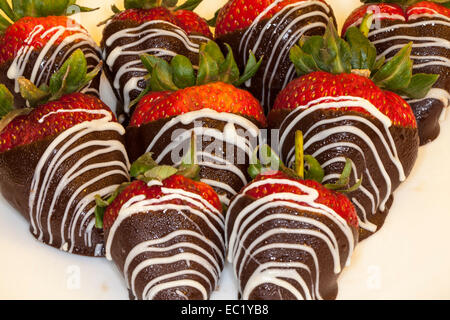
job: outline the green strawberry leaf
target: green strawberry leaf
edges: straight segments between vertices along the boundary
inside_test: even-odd
[[[17,81],[18,81],[21,95],[24,99],[28,101],[31,107],[34,107],[39,104],[48,102],[48,101],[51,96],[50,92],[41,89],[36,87],[32,82],[28,80],[23,77],[19,77]]]
[[[94,212],[96,220],[95,227],[99,229],[103,229],[103,225],[104,215],[107,209],[112,203],[131,183],[127,182],[126,183],[122,183],[115,191],[107,200],[104,200],[100,195],[96,195],[95,197],[96,207]]]
[[[8,113],[14,109],[14,97],[10,91],[9,91],[5,85],[1,84],[0,85],[0,119],[1,119],[7,115]]]
[[[208,25],[211,27],[216,27],[217,21],[217,19],[221,10],[222,9],[220,9],[216,11],[213,17],[209,20],[207,20]]]
[[[346,73],[350,73],[352,68],[351,61],[352,63],[352,55],[349,44],[346,41],[339,37],[337,30],[332,19],[330,19],[327,29],[324,36],[324,45],[325,47],[320,50],[320,58],[325,64],[329,65],[331,72],[335,74]]]
[[[146,76],[147,86],[139,96],[138,98],[131,102],[130,107],[135,106],[149,91],[173,91],[197,85],[198,86],[219,81],[239,86],[255,75],[262,63],[262,58],[257,62],[255,55],[251,52],[243,74],[241,76],[231,48],[228,44],[225,44],[228,50],[227,56],[225,57],[218,44],[212,41],[200,45],[198,72],[196,72],[190,60],[186,57],[180,55],[173,58],[170,64],[163,59],[146,54],[141,55],[141,61],[150,74]]]
[[[124,0],[124,5],[126,10],[131,9],[149,9],[161,6],[162,2],[162,0]]]
[[[330,66],[325,63],[320,57],[322,48],[324,48],[324,38],[321,36],[313,36],[309,37],[301,37],[299,44],[300,48],[307,54],[311,55],[319,69],[323,71],[331,72]]]
[[[201,52],[205,52],[208,53],[211,58],[219,65],[223,64],[225,61],[225,57],[217,43],[213,41],[209,41],[205,44],[202,44],[200,50]]]
[[[73,5],[69,7],[68,7],[65,13],[66,16],[70,16],[74,14],[92,12],[100,9],[100,7],[95,8],[91,8],[77,5]]]
[[[219,77],[219,67],[218,63],[209,53],[204,50],[200,50],[200,59],[196,85],[202,85],[218,81]]]
[[[389,61],[375,73],[372,77],[372,79],[379,87],[393,91],[401,90],[407,88],[411,82],[412,74],[412,67],[413,63],[410,57],[411,52],[412,48],[412,43],[410,43],[401,50]]]
[[[155,167],[145,172],[144,177],[144,181],[146,181],[157,180],[162,181],[171,176],[175,175],[178,171],[177,169],[171,166],[164,165],[162,166]]]
[[[371,74],[374,74],[382,68],[385,63],[386,58],[384,57],[386,56],[383,56],[381,57],[377,60],[372,68],[371,72],[373,73]]]
[[[309,155],[304,155],[304,159],[307,165],[307,170],[305,167],[305,179],[308,180],[313,180],[317,182],[322,183],[323,179],[325,175],[324,171],[320,164],[313,156]]]
[[[232,48],[227,44],[224,45],[228,48],[228,53],[226,58],[223,63],[219,66],[219,71],[220,77],[219,75],[219,80],[226,83],[234,83],[238,81],[239,81],[240,76],[240,72],[236,62],[233,55]]]
[[[422,74],[416,74],[412,76],[410,84],[407,88],[401,90],[401,93],[411,98],[416,99],[421,99],[425,97],[433,86],[437,81],[439,79],[439,75],[427,74],[420,73]]]
[[[152,91],[175,91],[179,88],[174,84],[173,79],[172,70],[168,62],[161,60],[155,66],[152,73],[150,81]]]
[[[236,87],[238,87],[244,83],[252,78],[258,71],[262,63],[263,59],[263,57],[262,56],[258,62],[253,52],[250,51],[250,56],[246,65],[245,68],[244,72],[239,79],[239,80],[233,83]]]
[[[176,6],[178,2],[178,0],[162,0],[161,2],[161,6],[168,8],[172,8]]]
[[[76,5],[76,0],[12,0],[12,9],[15,14],[16,18],[29,17],[37,17],[58,16],[69,15],[80,12],[89,12],[98,9],[93,9]]]
[[[142,54],[140,57],[142,62],[144,66],[151,75],[152,73],[154,68],[158,62],[164,61],[163,59],[152,55],[146,54]]]
[[[353,69],[365,69],[372,70],[376,62],[377,52],[375,47],[368,39],[359,29],[355,27],[350,27],[347,31],[345,36],[350,48],[352,55],[351,64]]]
[[[365,38],[368,38],[369,33],[373,23],[374,18],[373,17],[373,13],[367,13],[363,19],[362,21],[359,29],[362,34],[363,34]]]
[[[22,77],[18,79],[21,95],[25,99],[33,106],[51,101],[55,101],[59,99],[64,95],[79,91],[91,82],[93,78],[95,78],[102,69],[102,61],[91,72],[87,73],[87,64],[86,59],[82,51],[78,49],[70,56],[59,70],[52,75],[49,85],[43,84],[38,88],[30,81]]]
[[[320,71],[320,69],[312,55],[307,53],[303,51],[301,47],[296,45],[291,49],[290,54],[290,59],[293,63],[296,69],[297,74],[299,77],[316,71]]]
[[[59,70],[51,77],[50,82],[50,92],[55,100],[59,99],[62,95],[74,92],[79,89],[81,84],[83,84],[86,78],[87,72],[87,62],[83,53],[80,48],[70,56]]]
[[[171,66],[173,73],[173,82],[175,86],[181,89],[187,88],[195,85],[196,81],[194,69],[190,60],[186,56],[178,55],[173,58],[171,62]]]

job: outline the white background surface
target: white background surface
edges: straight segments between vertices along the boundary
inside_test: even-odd
[[[438,140],[422,148],[416,166],[408,180],[396,191],[394,204],[383,228],[378,234],[358,245],[350,267],[345,270],[340,279],[340,291],[338,299],[450,299],[450,193],[449,189],[450,177],[449,163],[450,159],[450,119],[442,121],[442,132]],[[88,258],[71,255],[41,244],[36,241],[28,230],[28,223],[0,197],[0,299],[128,299],[126,286],[114,264],[100,258]],[[94,7],[101,3],[103,9],[82,16],[79,21],[100,41],[101,31],[95,24],[111,15],[110,5],[114,3],[121,7],[122,1],[104,1],[83,0],[79,4]],[[219,291],[213,294],[213,299],[236,299],[237,295],[236,284],[228,267],[223,275]],[[358,0],[329,0],[341,24],[349,13],[360,4]],[[205,0],[197,11],[207,18],[212,17],[214,12],[227,0]],[[110,93],[105,92],[105,98],[109,101]]]

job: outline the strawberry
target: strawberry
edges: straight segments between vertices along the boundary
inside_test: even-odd
[[[73,6],[77,6],[80,12],[93,11],[91,9],[55,0],[51,4],[41,0],[36,1],[14,2],[12,9],[6,2],[1,9],[6,17],[0,19],[0,77],[0,82],[6,85],[8,89],[14,93],[16,109],[23,106],[25,102],[17,90],[18,88],[17,79],[23,75],[39,87],[48,82],[51,75],[64,63],[66,58],[78,48],[82,47],[83,52],[89,56],[88,61],[90,71],[101,61],[100,50],[94,40],[90,38],[87,31],[74,20],[68,17],[69,10],[73,11]],[[98,95],[99,85],[99,76],[82,91]],[[70,39],[70,45],[60,46],[66,39]],[[32,72],[39,67],[39,73]],[[46,53],[41,55],[42,50]]]
[[[189,34],[200,34],[210,38],[212,38],[212,33],[205,19],[202,18],[197,14],[192,11],[186,10],[181,10],[171,11],[170,9],[163,7],[154,7],[156,8],[144,9],[128,9],[117,14],[111,19],[114,21],[131,21],[140,24],[151,21],[160,20],[166,21],[178,26]]]
[[[230,33],[247,28],[251,25],[258,16],[264,13],[261,20],[266,20],[271,18],[287,6],[300,2],[297,0],[287,0],[277,1],[278,3],[273,8],[266,12],[266,9],[276,1],[272,0],[260,0],[258,1],[254,0],[250,1],[240,0],[230,0],[220,11],[216,23],[216,38],[224,35]],[[324,2],[326,1],[320,0],[320,1]]]
[[[421,146],[437,138],[440,131],[440,123],[441,115],[450,103],[450,95],[449,91],[450,79],[449,75],[450,67],[447,61],[450,57],[450,51],[446,43],[450,35],[450,28],[447,23],[450,16],[450,10],[447,5],[441,1],[408,1],[404,0],[393,3],[377,3],[377,2],[361,6],[351,14],[345,23],[342,34],[345,35],[350,26],[360,27],[363,20],[367,23],[363,27],[369,38],[375,45],[377,55],[390,60],[408,40],[412,42],[411,58],[413,62],[413,74],[430,73],[438,74],[439,78],[434,84],[432,89],[425,96],[413,97],[403,94],[402,95],[411,106],[418,123]],[[366,14],[371,14],[370,18],[365,19]]]
[[[131,297],[135,299],[164,300],[181,299],[208,299],[217,284],[224,262],[225,243],[224,238],[224,217],[222,213],[222,206],[216,193],[209,185],[198,181],[199,166],[194,164],[183,164],[178,168],[157,165],[148,153],[131,165],[131,175],[138,180],[124,184],[107,200],[97,197],[96,215],[99,223],[105,229],[106,252],[107,258],[114,261],[127,279]],[[136,269],[138,276],[131,278],[126,275],[137,267],[134,260],[144,263],[148,266],[143,270]],[[125,260],[133,261],[130,265]]]
[[[304,37],[291,51],[290,55],[299,76],[289,84],[278,96],[273,109],[269,115],[269,126],[280,129],[280,156],[287,164],[294,160],[294,131],[304,132],[305,153],[314,156],[325,171],[324,183],[336,180],[344,165],[344,158],[349,158],[353,174],[349,176],[351,182],[356,182],[361,176],[362,186],[357,190],[351,190],[347,195],[356,207],[360,223],[360,239],[365,239],[381,227],[392,203],[392,194],[410,173],[416,160],[418,151],[418,131],[416,119],[410,106],[399,94],[420,98],[426,95],[439,76],[428,74],[413,74],[412,69],[413,65],[410,57],[412,45],[408,44],[386,63],[384,58],[377,59],[375,46],[364,35],[368,15],[361,22],[361,30],[353,26],[347,30],[345,40],[339,37],[335,28],[331,22],[323,37]]]
[[[86,110],[106,110],[115,118],[109,108],[99,99],[93,96],[80,93],[73,93],[63,96],[59,100],[41,105],[34,109],[28,114],[15,117],[0,133],[0,152],[4,152],[19,146],[30,144],[36,141],[40,141],[50,136],[55,135],[63,131],[83,122],[98,119],[104,116],[92,113],[76,112],[81,109]],[[58,110],[77,110],[72,113],[57,113]]]
[[[103,256],[103,230],[93,229],[96,218],[93,211],[96,202],[95,197],[97,193],[102,197],[108,197],[117,186],[129,180],[128,167],[128,159],[124,144],[125,129],[116,122],[112,111],[98,98],[78,92],[101,71],[101,63],[91,72],[87,73],[87,60],[80,49],[74,52],[51,78],[49,83],[38,88],[30,81],[23,78],[19,78],[20,92],[32,108],[17,109],[13,111],[13,96],[4,85],[0,85],[0,111],[2,118],[0,122],[0,189],[5,199],[21,213],[31,224],[30,230],[39,241],[67,252],[89,256]]]
[[[324,1],[266,0],[251,1],[231,0],[219,11],[216,22],[216,40],[222,46],[229,44],[237,58],[238,67],[243,69],[249,50],[253,50],[256,55],[262,58],[262,67],[251,81],[245,83],[245,88],[251,92],[261,103],[265,110],[266,115],[270,111],[277,95],[295,76],[295,71],[289,58],[289,50],[299,40],[302,35],[308,36],[323,35],[328,21],[327,17],[334,18],[333,9]]]
[[[40,99],[43,95],[45,100],[50,100],[23,114],[16,116],[8,123],[4,125],[0,135],[0,152],[4,152],[19,146],[27,145],[57,134],[74,126],[83,122],[98,119],[105,115],[86,112],[77,112],[80,110],[105,110],[109,112],[114,120],[114,116],[108,107],[99,99],[95,97],[77,92],[65,94],[59,98],[54,97],[50,98],[48,93],[35,87],[32,83],[22,78],[19,82],[22,90],[26,94],[30,91],[37,92]],[[54,81],[70,68],[72,69],[67,78],[70,82],[74,73],[77,83],[66,83],[65,86],[74,87],[79,86],[80,83],[84,84],[92,79],[99,72],[99,68],[89,75],[86,73],[87,67],[87,63],[81,50],[77,50],[66,62],[59,72],[52,77]],[[66,112],[58,114],[58,110],[73,110],[76,112],[70,113]],[[55,92],[59,96],[61,92]],[[7,90],[4,86],[3,90]]]
[[[190,132],[196,132],[198,141],[198,150],[202,157],[198,160],[201,167],[200,177],[215,188],[225,205],[230,198],[248,182],[246,167],[251,156],[251,150],[247,147],[255,144],[258,137],[259,128],[266,126],[266,119],[262,108],[258,101],[248,92],[234,87],[250,79],[258,69],[261,62],[252,53],[242,77],[239,72],[230,47],[226,58],[215,42],[211,41],[200,47],[200,64],[198,70],[195,70],[188,58],[180,55],[176,56],[169,63],[155,56],[143,55],[141,60],[150,73],[146,76],[147,87],[136,101],[136,107],[127,130],[127,139],[129,146],[129,154],[132,161],[149,151],[157,155],[158,163],[172,165],[177,163],[177,151],[184,147]],[[175,137],[180,134],[184,138],[179,140]],[[229,163],[228,167],[223,163]],[[211,142],[209,147],[207,141]]]
[[[257,70],[260,64],[252,54],[250,58],[244,75],[240,77],[231,49],[225,58],[217,44],[211,41],[202,46],[200,53],[200,66],[196,80],[194,69],[186,57],[178,56],[173,59],[170,65],[163,60],[152,56],[143,56],[142,59],[149,72],[149,86],[136,101],[137,105],[130,123],[131,126],[139,126],[146,123],[204,109],[211,109],[219,112],[232,113],[253,119],[262,126],[266,126],[266,120],[262,109],[258,101],[248,92],[234,87],[252,77]],[[207,68],[213,67],[212,71]]]
[[[340,185],[321,185],[319,175],[313,174],[315,180],[303,179],[313,171],[322,170],[310,156],[307,162],[311,167],[307,170],[296,166],[295,171],[286,167],[266,144],[260,148],[260,159],[256,158],[249,170],[254,180],[246,186],[232,200],[227,213],[226,226],[226,233],[228,241],[228,260],[232,263],[240,285],[240,297],[244,300],[264,300],[335,299],[337,294],[337,278],[344,267],[349,262],[358,239],[358,218],[354,206],[346,196],[328,188],[340,188],[347,184],[351,169],[351,163],[348,159],[340,180],[345,181]],[[307,159],[303,154],[303,148],[301,144],[302,136],[300,132],[296,132],[296,163]],[[338,258],[331,263],[326,263],[331,255]],[[268,163],[266,156],[271,159]]]
[[[191,87],[172,92],[157,93],[158,97],[155,101],[154,93],[151,93],[141,99],[137,106],[130,123],[130,126],[137,126],[161,119],[165,119],[187,113],[204,109],[211,109],[220,112],[232,113],[254,119],[263,127],[266,125],[266,120],[259,102],[248,92],[237,88],[232,85],[222,82],[213,83]]]

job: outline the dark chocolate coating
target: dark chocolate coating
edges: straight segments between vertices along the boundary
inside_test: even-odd
[[[215,261],[196,249],[186,246],[182,246],[158,252],[152,251],[144,251],[137,254],[130,264],[126,276],[131,279],[132,274],[140,263],[145,263],[148,259],[168,258],[185,253],[190,253],[205,259],[212,265],[216,263],[220,266],[219,273],[224,267],[224,229],[213,219],[209,217],[209,213],[202,211],[203,219],[187,210],[180,211],[173,209],[157,211],[141,212],[130,216],[123,220],[115,231],[111,246],[111,256],[119,270],[123,273],[125,262],[132,249],[146,241],[162,239],[173,232],[182,231],[179,235],[154,247],[163,248],[183,243],[190,243],[200,247],[211,255]],[[177,260],[166,263],[152,264],[141,270],[133,283],[136,295],[130,290],[130,299],[144,300],[148,297],[143,291],[147,284],[154,279],[172,273],[178,272],[182,274],[159,281],[155,285],[188,279],[194,281],[206,289],[209,298],[212,292],[216,289],[217,281],[205,266],[194,260]],[[196,287],[188,285],[178,285],[159,291],[151,299],[156,300],[203,300],[203,295]],[[221,230],[221,239],[204,220],[208,219],[216,229]],[[202,237],[211,241],[221,250],[220,254],[211,247]],[[195,236],[182,233],[187,230],[199,233],[200,238]],[[182,271],[197,271],[204,275],[208,280],[198,275]],[[105,230],[105,242],[111,235],[111,230]],[[220,274],[214,274],[218,278]]]
[[[425,24],[413,27],[403,27],[391,29],[393,26],[401,24],[409,24],[433,20],[448,21],[440,17],[422,17],[406,22],[399,20],[383,20],[379,23],[382,29],[386,28],[385,32],[378,33],[373,35],[369,34],[369,38],[372,42],[379,41],[375,44],[378,54],[382,54],[391,47],[399,45],[405,45],[412,41],[416,44],[425,43],[430,42],[426,40],[414,40],[402,38],[402,35],[419,39],[425,37],[434,37],[438,39],[445,39],[447,42],[450,38],[450,26],[441,24]],[[420,140],[421,146],[434,140],[439,136],[440,130],[440,116],[446,106],[441,100],[428,98],[418,100],[406,99],[410,104],[416,117],[418,124]],[[415,65],[437,61],[428,56],[436,56],[450,59],[450,48],[443,46],[426,45],[421,47],[413,47],[411,54]],[[450,67],[440,64],[432,64],[422,67],[413,69],[414,74],[420,73],[437,74],[441,76],[433,87],[450,91]],[[387,59],[392,58],[401,48],[390,51],[386,56]],[[398,39],[382,40],[396,36],[401,38]],[[378,30],[373,28],[372,32]]]
[[[242,87],[252,93],[262,104],[267,114],[271,109],[279,92],[292,80],[296,77],[295,69],[289,57],[289,53],[291,48],[296,45],[302,36],[310,36],[323,35],[330,17],[336,22],[332,9],[327,5],[329,13],[320,5],[312,3],[303,8],[303,3],[309,1],[300,2],[301,7],[293,11],[293,7],[288,7],[284,10],[269,24],[270,20],[264,19],[256,23],[255,30],[250,36],[243,40],[243,44],[248,43],[248,46],[240,45],[242,40],[249,28],[237,31],[217,38],[216,41],[226,50],[224,44],[229,44],[232,48],[239,68],[243,71],[248,58],[248,50],[252,50],[261,36],[260,44],[254,53],[258,60],[263,57],[261,67],[251,81],[251,86],[243,85]],[[313,12],[319,13],[295,22],[293,21]],[[319,24],[311,27],[315,23]],[[285,36],[281,37],[284,32]],[[266,86],[266,90],[262,89]],[[267,75],[264,74],[268,71]]]
[[[52,215],[50,231],[47,227],[49,208],[58,184],[62,178],[75,164],[82,157],[103,148],[95,145],[79,151],[70,156],[57,167],[54,177],[46,187],[47,194],[43,206],[40,220],[36,221],[37,217],[33,211],[33,222],[42,224],[42,235],[30,228],[31,233],[41,241],[59,249],[67,242],[67,249],[73,245],[72,253],[87,256],[104,256],[103,243],[103,231],[93,227],[90,247],[85,240],[88,225],[95,220],[95,216],[91,212],[95,206],[95,200],[88,203],[77,221],[74,221],[74,213],[79,202],[89,194],[97,192],[105,188],[123,183],[127,181],[126,173],[123,168],[116,166],[97,168],[89,170],[72,180],[66,185],[57,200]],[[29,202],[33,177],[37,166],[43,154],[57,135],[27,145],[16,147],[0,154],[0,190],[7,201],[23,215],[25,219],[31,223],[30,209]],[[116,140],[124,144],[124,138],[115,131],[94,132],[83,136],[68,148],[70,150],[86,142],[94,140]],[[62,220],[70,198],[78,188],[93,179],[114,169],[123,170],[124,174],[111,174],[87,186],[75,199],[69,209],[67,219],[63,225],[65,242],[62,242],[61,231]],[[116,161],[127,162],[122,152],[114,151],[107,153],[103,153],[90,159],[82,164],[83,167],[103,162]],[[68,233],[71,222],[75,224],[75,238]],[[41,180],[47,171],[49,163],[41,170]],[[67,139],[51,152],[54,156]],[[88,214],[93,215],[82,224],[81,220]],[[50,232],[53,237],[53,242],[49,244]],[[41,189],[41,185],[38,190],[34,190],[37,194]]]
[[[144,78],[148,73],[141,61],[140,55],[147,53],[151,55],[155,55],[169,61],[177,54],[186,56],[190,59],[193,65],[198,65],[199,61],[198,53],[200,44],[208,41],[207,37],[196,35],[187,35],[185,31],[179,27],[164,21],[158,21],[154,24],[145,27],[136,22],[129,20],[122,21],[118,20],[113,20],[107,24],[103,32],[103,38],[101,45],[105,61],[105,71],[111,83],[115,93],[121,104],[117,111],[118,116],[123,115],[123,122],[127,124],[133,111],[125,112],[124,108],[128,107],[129,102],[134,101],[146,87],[146,82]],[[131,46],[121,53],[112,65],[108,64],[108,60],[114,50],[126,46]],[[117,37],[109,46],[107,40],[128,29],[136,29],[130,32],[130,36]],[[128,82],[136,78],[140,78],[136,86],[132,86],[127,94],[124,90]],[[126,64],[131,62],[131,70],[119,75],[119,70]],[[186,46],[186,39],[196,45],[196,49]],[[159,30],[170,34],[155,35]],[[117,81],[119,82],[118,88],[113,84]],[[148,35],[153,33],[153,37]]]
[[[376,208],[376,212],[372,212],[372,201],[360,190],[345,194],[355,205],[359,218],[364,221],[364,212],[366,212],[367,220],[378,227],[377,232],[382,227],[393,201],[393,193],[401,183],[398,169],[391,160],[379,136],[367,125],[355,120],[341,120],[318,126],[306,137],[304,142],[306,145],[311,137],[325,130],[341,126],[351,126],[362,130],[370,139],[374,145],[388,175],[392,182],[391,193],[387,188],[383,174],[376,160],[375,154],[364,140],[353,133],[340,131],[325,138],[320,139],[305,149],[305,154],[313,155],[323,147],[335,143],[353,143],[363,150],[363,155],[354,148],[347,146],[338,146],[321,153],[316,157],[321,165],[334,158],[342,157],[351,159],[356,166],[356,170],[363,177],[362,186],[376,198],[376,192],[370,180],[369,173],[379,191],[380,200],[388,196],[384,211],[380,209],[379,202]],[[322,120],[337,118],[341,116],[355,115],[368,120],[382,132],[385,139],[390,141],[381,122],[372,116],[349,112],[326,110],[317,110],[304,118],[292,128],[281,150],[282,161],[287,161],[287,155],[295,145],[295,132],[299,130],[306,134],[314,124]],[[396,147],[399,159],[403,167],[406,178],[410,173],[417,158],[419,145],[418,130],[414,128],[406,128],[392,125],[389,129]],[[285,110],[272,111],[269,117],[269,125],[273,128],[280,128],[280,137],[282,136],[291,120],[301,113],[301,109],[290,112]],[[334,174],[341,174],[344,168],[344,162],[336,162],[324,168],[325,175]],[[360,240],[364,240],[374,233],[360,227]],[[352,173],[350,185],[354,185],[357,181]],[[363,207],[364,211],[356,204],[355,199]],[[325,183],[335,182],[337,178]]]

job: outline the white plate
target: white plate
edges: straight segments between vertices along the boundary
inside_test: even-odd
[[[438,140],[422,148],[416,166],[407,182],[402,185],[396,193],[394,205],[383,229],[376,235],[360,244],[357,248],[350,267],[345,270],[341,277],[339,299],[450,299],[450,220],[449,193],[450,171],[448,165],[450,157],[450,120],[442,121],[442,132]],[[28,230],[28,223],[0,197],[0,299],[128,299],[125,283],[113,264],[103,259],[74,256],[43,245],[36,241]],[[98,41],[101,36],[101,30],[95,24],[111,15],[110,5],[116,3],[120,6],[123,0],[113,1],[102,1],[102,10],[78,17],[81,23],[88,28]],[[219,291],[214,293],[213,299],[236,299],[236,285],[229,266],[223,274]],[[348,14],[359,5],[359,0],[329,0],[341,24]],[[208,18],[227,0],[205,0],[197,11]],[[95,7],[100,1],[86,0],[78,2],[83,5]]]

